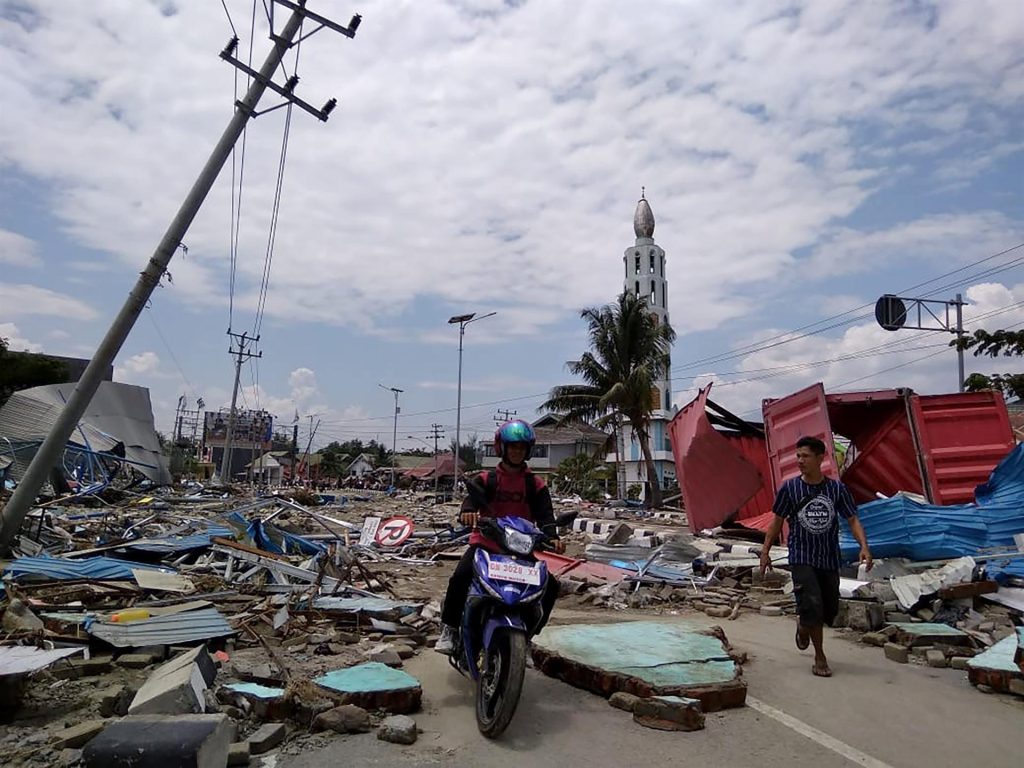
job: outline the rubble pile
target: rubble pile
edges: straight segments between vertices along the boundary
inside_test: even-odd
[[[361,733],[382,725],[388,715],[407,715],[419,709],[422,694],[418,681],[401,670],[404,662],[435,642],[438,631],[438,590],[440,554],[464,546],[467,536],[451,529],[454,508],[436,506],[422,497],[362,493],[357,497],[331,497],[327,506],[308,507],[286,497],[200,492],[122,495],[117,503],[85,499],[37,508],[23,526],[15,557],[4,564],[0,625],[0,724],[0,745],[9,766],[81,761],[84,765],[115,765],[134,749],[146,749],[164,759],[186,748],[193,755],[224,752],[234,765],[307,734]],[[408,741],[415,732],[405,721],[388,723],[382,739]],[[164,738],[173,733],[190,733],[189,739]]]

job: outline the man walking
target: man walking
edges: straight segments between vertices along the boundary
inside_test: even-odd
[[[775,518],[766,536],[760,558],[760,569],[762,577],[770,567],[770,548],[781,532],[784,522],[789,524],[788,540],[789,560],[799,618],[796,634],[796,645],[801,651],[814,643],[815,659],[812,671],[815,676],[830,677],[832,673],[823,650],[823,625],[832,625],[838,611],[840,582],[839,517],[844,517],[860,546],[859,560],[870,570],[873,562],[864,530],[856,515],[856,508],[850,492],[840,481],[826,478],[820,469],[827,449],[822,441],[811,436],[798,439],[796,455],[800,476],[787,481],[779,488],[773,507]]]

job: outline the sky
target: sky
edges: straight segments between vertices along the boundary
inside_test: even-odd
[[[268,409],[281,427],[317,425],[314,446],[345,439],[392,441],[395,388],[399,388],[398,448],[425,447],[433,423],[455,437],[460,335],[451,315],[497,313],[465,327],[460,435],[490,435],[500,410],[532,420],[550,387],[572,381],[565,362],[578,358],[588,343],[579,310],[612,302],[623,287],[623,252],[634,244],[632,217],[643,186],[656,218],[655,242],[666,250],[670,319],[677,333],[671,373],[675,404],[683,406],[709,381],[720,405],[758,421],[763,398],[780,397],[821,380],[829,391],[910,387],[923,394],[956,391],[956,358],[945,332],[880,329],[871,308],[882,293],[946,301],[963,294],[966,329],[1024,327],[1024,78],[1024,5],[1014,0],[813,2],[651,0],[643,4],[473,0],[346,3],[309,0],[307,7],[345,25],[355,12],[364,18],[353,40],[324,28],[290,51],[277,83],[298,72],[297,96],[315,106],[338,99],[326,124],[299,109],[277,109],[254,119],[224,169],[117,359],[114,379],[150,388],[158,428],[170,432],[179,396],[215,408],[229,405],[234,371],[226,331],[258,333],[260,358],[242,365],[240,405]],[[93,0],[1,0],[0,10],[0,334],[15,349],[91,357],[230,119],[247,78],[217,56],[237,31],[239,58],[259,64],[270,48],[264,0]],[[967,358],[967,373],[1016,370],[1020,361]],[[289,11],[277,5],[272,22],[279,31]],[[260,110],[282,103],[271,93]]]

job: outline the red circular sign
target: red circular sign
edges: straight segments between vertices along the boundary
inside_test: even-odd
[[[402,516],[398,516],[389,519],[381,523],[377,531],[375,538],[377,543],[383,546],[391,547],[400,545],[410,537],[413,531],[414,523],[412,519]]]

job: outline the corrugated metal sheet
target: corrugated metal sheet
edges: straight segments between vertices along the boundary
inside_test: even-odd
[[[362,613],[387,619],[395,618],[416,612],[423,605],[419,603],[400,602],[383,598],[369,597],[347,597],[326,596],[314,598],[313,607],[319,610],[352,613]]]
[[[749,499],[740,508],[736,517],[736,521],[745,521],[759,518],[766,514],[771,514],[774,501],[774,491],[770,479],[772,475],[765,438],[749,435],[723,434],[731,446],[758,470],[762,479],[761,485],[756,494]]]
[[[834,461],[834,445],[823,385],[819,383],[781,399],[764,401],[762,408],[764,419],[769,459],[772,470],[772,487],[776,489],[786,480],[799,475],[795,456],[797,440],[804,436],[817,437],[825,443],[827,454],[821,470],[828,477],[837,478],[838,474]]]
[[[930,501],[939,504],[965,503],[973,498],[975,487],[986,480],[992,470],[1016,444],[1003,397],[995,391],[942,395],[914,396],[912,404],[921,452],[926,468]]]
[[[110,451],[120,442],[124,444],[126,458],[135,463],[137,469],[154,482],[168,485],[171,481],[167,459],[163,455],[156,432],[148,389],[136,386],[102,380],[71,440],[81,446],[86,439],[92,451]],[[14,393],[0,410],[0,434],[12,440],[43,440],[49,432],[75,387],[74,383],[40,386]],[[16,479],[20,479],[32,456],[20,452],[11,474]]]
[[[976,504],[950,505],[921,504],[903,496],[899,496],[862,505],[858,509],[858,516],[864,526],[873,554],[877,557],[906,557],[916,560],[929,560],[978,555],[981,549],[1013,546],[1013,535],[1024,530],[1024,445],[1019,445],[994,469],[988,482],[977,489]],[[842,526],[840,539],[844,558],[850,560],[856,557],[859,547],[846,527]]]
[[[156,567],[118,559],[99,556],[77,560],[62,559],[44,555],[35,557],[20,557],[11,562],[4,571],[4,578],[9,577],[16,581],[39,580],[91,580],[95,581],[112,580],[134,580],[133,569],[157,570],[168,573],[175,573],[173,569]]]
[[[715,429],[707,418],[705,409],[711,385],[699,391],[697,397],[679,411],[669,424],[668,431],[689,525],[694,532],[717,526],[733,515],[765,486],[765,482],[759,471],[732,442]]]
[[[42,650],[34,647],[18,646],[0,647],[0,677],[12,675],[24,675],[47,667],[59,660],[84,652],[85,648],[73,648],[49,650]]]
[[[842,479],[851,491],[857,503],[866,503],[877,499],[877,492],[890,497],[900,491],[923,494],[923,485],[915,445],[907,410],[907,404],[905,400],[896,404],[887,417],[863,443],[856,442],[857,457],[842,475]]]
[[[179,643],[190,643],[235,634],[223,615],[213,607],[152,617],[144,620],[122,623],[108,623],[96,621],[85,627],[91,635],[119,648],[134,648],[155,645],[167,645]]]

